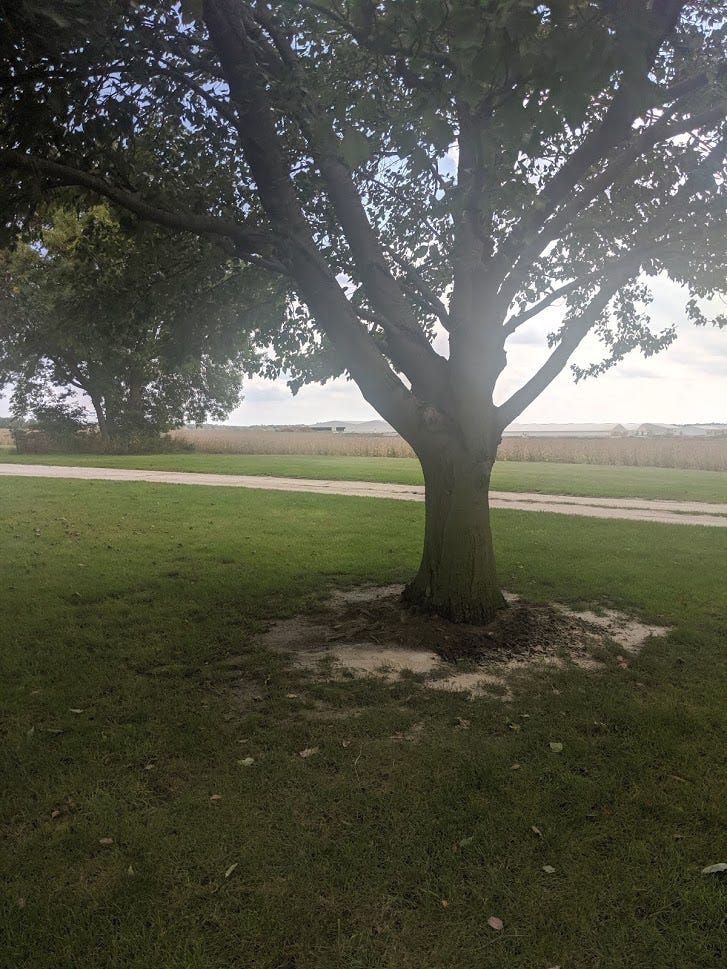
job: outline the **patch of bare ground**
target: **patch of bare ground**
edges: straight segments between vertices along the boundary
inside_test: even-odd
[[[255,644],[288,654],[295,664],[321,679],[339,679],[346,676],[379,676],[391,682],[414,673],[425,688],[469,693],[473,696],[495,693],[505,700],[512,698],[511,682],[515,673],[546,667],[576,667],[595,671],[607,668],[603,657],[616,648],[635,654],[649,637],[666,635],[668,628],[649,625],[614,611],[580,613],[560,605],[532,604],[507,595],[509,606],[488,626],[461,625],[402,607],[400,586],[358,588],[334,593],[320,610],[277,622],[258,638]]]

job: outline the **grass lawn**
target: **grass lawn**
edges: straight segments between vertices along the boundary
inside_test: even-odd
[[[172,454],[119,456],[115,455],[21,455],[0,451],[0,462],[53,464],[64,465],[283,476],[326,479],[392,482],[406,484],[422,484],[423,480],[419,461],[408,458],[382,458],[311,455]],[[498,462],[494,468],[492,486],[495,490],[609,497],[624,497],[727,502],[727,473],[723,472],[645,467],[607,466],[542,462]]]
[[[719,529],[581,519],[503,511],[494,515],[502,578],[506,587],[535,599],[617,606],[674,626],[668,639],[652,643],[623,670],[613,661],[607,674],[551,670],[518,684],[511,704],[365,680],[324,684],[288,668],[282,658],[250,647],[250,637],[271,618],[307,607],[334,585],[403,580],[415,566],[422,527],[422,506],[394,501],[160,485],[0,479],[2,780],[1,965],[13,969],[376,969],[595,969],[705,969],[721,963],[727,884],[700,868],[723,859],[725,536]],[[395,738],[422,723],[416,742]],[[491,914],[504,920],[501,933],[486,925]],[[312,746],[321,751],[305,761],[296,753]]]

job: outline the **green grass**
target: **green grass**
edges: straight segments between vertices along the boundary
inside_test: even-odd
[[[723,714],[725,539],[722,530],[498,512],[494,521],[503,584],[534,599],[618,606],[675,626],[668,640],[651,643],[625,670],[611,662],[607,674],[550,670],[517,684],[513,703],[426,692],[409,683],[319,683],[288,668],[281,657],[250,647],[250,636],[272,617],[308,607],[333,585],[403,580],[415,566],[422,529],[422,506],[392,501],[160,485],[0,479],[2,763],[3,902],[0,911],[1,965],[18,969],[284,969],[544,969],[555,964],[570,969],[706,968],[720,963],[726,885],[700,868],[723,858]],[[420,721],[424,726],[417,743],[391,739]],[[486,926],[490,914],[504,919],[501,934]],[[304,761],[295,752],[315,745],[321,753]],[[472,721],[470,730],[455,730],[458,716]]]
[[[240,474],[269,475],[323,479],[375,481],[409,484],[424,483],[417,459],[303,455],[170,454],[121,456],[109,455],[21,455],[0,452],[0,462],[29,463]],[[535,492],[602,497],[630,497],[727,502],[727,473],[723,472],[645,467],[625,467],[539,462],[501,462],[496,464],[491,485],[495,490]]]

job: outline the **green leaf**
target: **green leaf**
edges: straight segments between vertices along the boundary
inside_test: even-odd
[[[344,135],[340,145],[340,152],[343,159],[350,168],[354,169],[371,157],[371,147],[368,138],[360,132],[350,128]]]
[[[189,23],[193,21],[202,19],[203,7],[202,0],[180,0],[180,11],[184,22]]]

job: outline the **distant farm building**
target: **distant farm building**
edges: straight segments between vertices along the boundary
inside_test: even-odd
[[[569,423],[565,424],[513,424],[506,428],[503,437],[552,437],[556,438],[615,437],[627,437],[630,432],[627,426],[620,424],[604,423],[584,424]]]
[[[727,424],[708,424],[684,425],[644,423],[636,429],[635,434],[640,437],[718,437],[727,436]]]
[[[613,438],[642,437],[716,437],[727,436],[727,424],[705,424],[683,425],[648,423],[638,424],[606,423],[569,423],[557,424],[515,423],[506,428],[503,434],[504,438]],[[277,428],[281,430],[302,430],[335,434],[396,435],[394,429],[383,420],[366,421],[327,421],[308,426],[299,426],[295,428]]]

